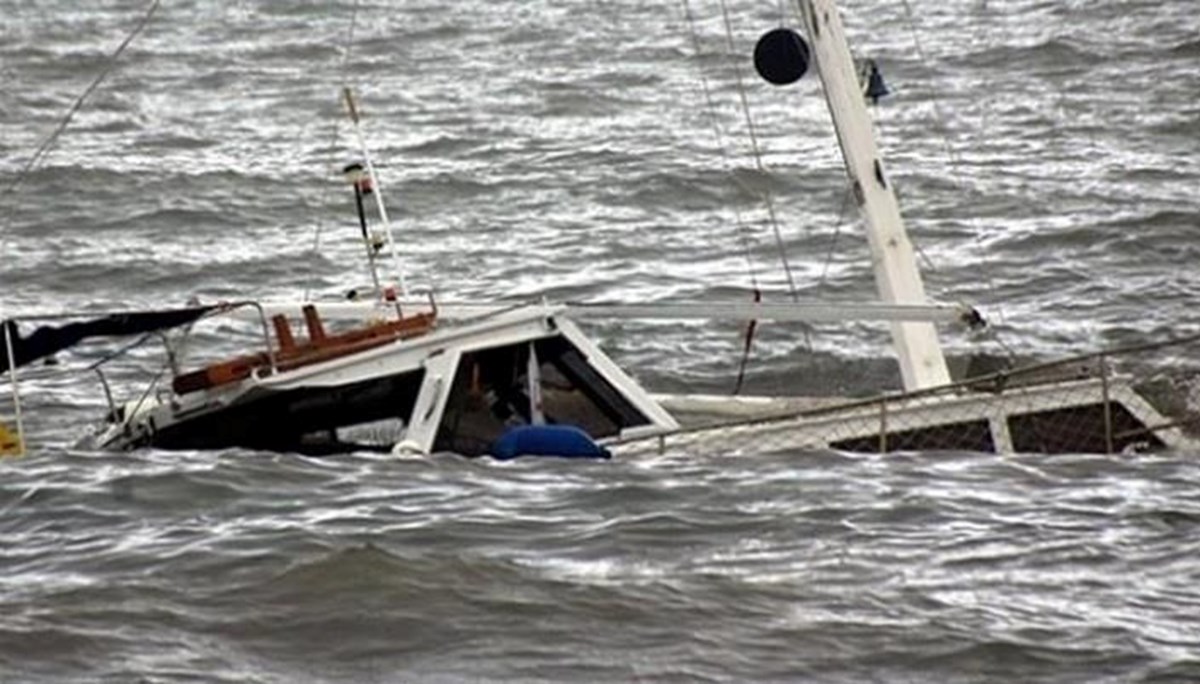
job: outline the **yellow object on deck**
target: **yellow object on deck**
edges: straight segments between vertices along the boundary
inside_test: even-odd
[[[9,429],[4,423],[0,423],[0,456],[21,456],[24,452],[24,445],[20,434]]]

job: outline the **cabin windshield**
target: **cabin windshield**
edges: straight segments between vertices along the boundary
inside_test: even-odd
[[[530,399],[527,391],[530,342],[516,344],[464,354],[460,360],[434,446],[435,450],[471,455],[487,454],[490,445],[511,427],[531,423]],[[546,423],[578,426],[596,439],[617,435],[624,428],[649,424],[649,419],[591,366],[584,355],[562,336],[540,339],[533,343],[538,361],[543,412]]]

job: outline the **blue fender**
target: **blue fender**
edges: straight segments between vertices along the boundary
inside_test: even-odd
[[[607,450],[597,444],[588,434],[578,427],[567,425],[524,425],[511,428],[491,445],[489,452],[495,459],[508,460],[523,456],[548,456],[568,458],[585,458],[608,459],[612,456]]]

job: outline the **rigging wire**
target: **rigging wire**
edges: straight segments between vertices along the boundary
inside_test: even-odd
[[[346,42],[340,49],[340,59],[335,69],[344,83],[348,79],[349,71],[348,66],[355,39],[359,10],[359,0],[354,0],[351,10],[350,20],[348,25]],[[320,254],[321,237],[326,221],[323,211],[318,211],[318,216],[313,235],[312,251],[315,256]],[[330,132],[329,144],[327,149],[331,151],[336,149],[340,135],[341,116],[333,116]],[[327,205],[333,183],[322,183],[322,189],[318,206],[323,208]],[[309,300],[313,289],[316,275],[313,271],[312,276],[305,288],[303,300]],[[338,166],[336,163],[330,168],[335,175],[339,171]]]
[[[699,78],[704,99],[706,104],[705,113],[712,130],[725,171],[739,187],[751,194],[756,194],[734,174],[733,165],[725,141],[725,137],[716,114],[716,108],[708,81],[702,70],[700,69]],[[760,290],[757,273],[748,240],[749,227],[736,203],[732,207],[737,229],[736,233],[746,261],[751,284],[755,291]],[[693,13],[687,0],[681,0],[689,30],[694,52],[697,56],[701,56],[701,47]]]
[[[698,74],[705,103],[705,113],[711,128],[726,173],[738,187],[752,195],[757,194],[736,176],[722,129],[716,114],[716,107],[707,78],[700,68]],[[751,250],[749,237],[750,229],[741,211],[735,202],[731,207],[734,214],[737,238],[746,261],[748,274],[750,278],[755,302],[761,301],[762,294]],[[752,320],[746,324],[743,347],[736,383],[732,392],[735,396],[741,391],[757,325],[757,320]],[[702,51],[694,16],[691,10],[688,0],[681,0],[694,52],[698,58]]]
[[[955,178],[961,177],[962,173],[963,162],[951,143],[947,133],[949,129],[948,118],[943,110],[936,90],[932,90],[930,99],[938,125],[941,141]],[[904,9],[906,25],[912,37],[915,51],[918,57],[919,62],[929,70],[930,61],[917,28],[915,14],[909,0],[899,0]],[[989,289],[996,290],[989,271],[985,268],[983,274],[988,283]],[[918,249],[923,260],[929,263],[931,270],[937,271],[936,267],[923,252]],[[981,238],[980,231],[975,230],[976,246]],[[973,216],[969,219],[972,224],[977,224],[977,220]],[[987,117],[987,109],[983,115]]]
[[[963,163],[950,141],[948,133],[948,119],[943,110],[935,89],[930,96],[938,126],[940,135],[954,178],[961,178]],[[912,37],[914,48],[920,63],[930,71],[930,62],[920,37],[914,12],[909,0],[900,0],[904,10],[907,27]],[[993,299],[998,289],[985,259],[980,258],[980,271],[988,289],[993,293]],[[994,341],[1011,357],[1015,357],[1015,353],[1000,337],[994,326],[989,325],[986,329],[987,336]],[[968,221],[972,227],[975,238],[974,246],[977,251],[981,249],[982,233],[979,229],[979,222],[975,216],[969,216]],[[934,272],[938,271],[926,254],[917,247],[918,253]],[[995,310],[999,321],[1003,323],[1005,319],[1003,307],[996,303]],[[984,118],[981,127],[985,124],[990,108],[984,108]],[[986,1],[981,8],[987,11]]]
[[[849,187],[842,193],[842,200],[838,213],[838,217],[834,225],[834,233],[822,264],[822,270],[816,283],[815,290],[818,294],[823,290],[827,280],[834,253],[841,234],[841,229],[846,223],[851,200],[853,195]],[[784,0],[779,1],[781,26],[787,23],[787,6],[799,13],[800,8],[798,3],[789,3]],[[795,19],[799,20],[798,15]]]
[[[829,270],[838,241],[841,234],[841,229],[846,221],[846,217],[850,204],[853,193],[848,189],[843,192],[841,205],[839,211],[837,220],[834,225],[834,233],[830,242],[822,267],[822,271],[818,279],[816,288],[818,293],[823,289],[826,282]]]
[[[66,129],[75,115],[82,107],[91,94],[117,66],[117,61],[129,45],[147,26],[160,5],[160,0],[153,0],[145,13],[133,29],[110,55],[101,71],[79,96],[61,119],[55,128],[41,143],[30,158],[18,173],[16,177],[6,188],[5,194],[11,194],[22,184],[30,172],[48,155],[57,139]]]
[[[59,121],[55,128],[42,141],[11,182],[6,187],[3,193],[5,197],[12,195],[25,181],[34,169],[44,162],[57,140],[70,124],[74,116],[84,105],[89,97],[116,67],[118,60],[135,38],[140,35],[150,22],[160,5],[160,0],[153,0],[140,20],[120,44],[108,57],[101,71],[78,97]],[[8,211],[0,237],[0,245],[7,236],[16,212]]]
[[[730,64],[734,73],[739,96],[756,167],[762,176],[767,177],[767,171],[763,162],[761,150],[752,117],[741,68],[734,56],[737,53],[733,35],[732,21],[726,0],[721,0],[720,4],[730,60]],[[799,302],[799,296],[784,244],[772,194],[768,186],[761,193],[757,193],[762,199],[767,210],[780,260],[783,268],[793,302]],[[808,353],[813,353],[812,335],[813,328],[810,324],[801,324],[804,346]],[[749,326],[746,332],[748,336],[753,334],[754,328]],[[786,8],[781,15],[781,20],[786,20]]]
[[[730,63],[734,73],[756,168],[764,177],[767,173],[763,161],[757,134],[750,111],[749,103],[741,68],[735,58],[736,48],[734,43],[732,23],[726,0],[721,0],[720,3],[729,53],[731,57]],[[760,194],[765,204],[786,278],[793,301],[799,301],[798,293],[790,265],[786,253],[772,195],[769,188],[765,188]]]

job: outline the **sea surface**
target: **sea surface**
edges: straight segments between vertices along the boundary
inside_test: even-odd
[[[120,345],[88,345],[22,381],[31,454],[0,462],[0,682],[1200,682],[1200,454],[1013,456],[943,453],[870,455],[743,448],[738,455],[676,453],[595,463],[353,455],[322,459],[242,451],[97,453],[81,446],[108,405],[96,375],[80,370]],[[874,299],[869,263],[816,77],[782,89],[756,79],[749,59],[759,34],[795,20],[789,3],[633,0],[404,2],[163,0],[114,64],[109,59],[152,7],[143,1],[0,0],[0,316],[180,306],[191,300],[337,298],[370,282],[343,165],[362,159],[339,93],[352,86],[394,226],[406,285],[444,299],[635,301],[739,299]],[[974,303],[993,324],[987,335],[942,331],[951,357],[1010,353],[1037,359],[1200,332],[1200,22],[1194,0],[845,0],[843,13],[857,57],[877,60],[893,94],[873,109],[882,146],[934,298]],[[750,391],[807,393],[897,386],[884,326],[857,323],[759,327],[747,368]],[[651,389],[731,392],[745,340],[737,322],[598,321],[586,328],[614,358]],[[121,399],[162,362],[151,347],[131,349],[106,376]],[[242,339],[215,330],[216,353],[236,353]],[[1195,370],[1200,359],[1176,356],[1168,361]]]

